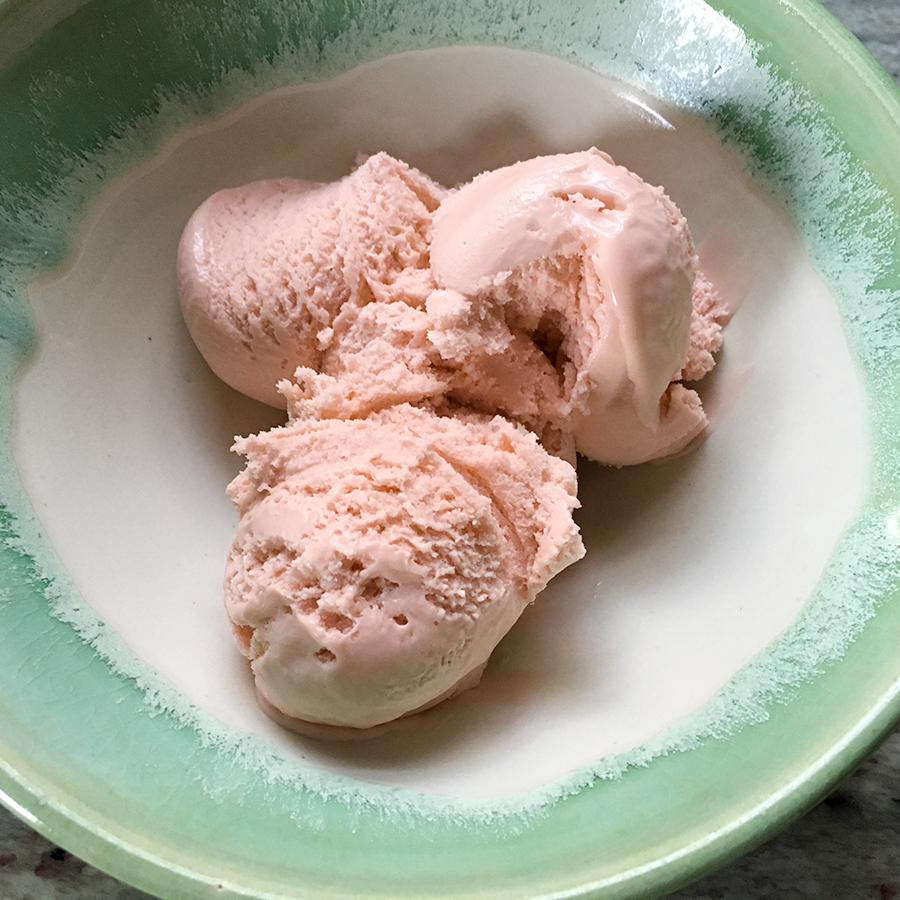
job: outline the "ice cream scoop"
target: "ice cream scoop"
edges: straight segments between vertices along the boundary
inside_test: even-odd
[[[217,192],[198,208],[185,227],[178,250],[177,271],[182,310],[192,338],[215,374],[238,391],[276,407],[285,405],[276,383],[292,376],[299,365],[322,371],[341,340],[341,330],[351,326],[354,313],[375,299],[387,300],[399,294],[410,307],[421,305],[431,288],[428,251],[432,215],[446,192],[427,177],[385,154],[378,154],[365,160],[352,174],[338,182],[325,184],[286,178],[262,181]]]
[[[482,174],[443,201],[435,216],[430,252],[432,273],[440,289],[429,299],[428,310],[435,323],[428,336],[454,371],[453,391],[464,403],[505,412],[541,431],[549,425],[572,435],[577,451],[600,462],[618,465],[636,463],[676,453],[701,433],[708,425],[697,394],[677,383],[692,354],[692,315],[706,319],[711,328],[694,327],[697,333],[717,332],[726,310],[710,301],[711,287],[697,275],[697,259],[685,218],[661,188],[653,187],[596,149],[537,158]],[[490,339],[472,339],[479,331]]]
[[[228,559],[225,603],[241,650],[249,657],[259,693],[283,716],[329,725],[363,729],[421,709],[476,681],[492,650],[551,577],[585,552],[570,513],[577,504],[574,468],[546,452],[530,432],[503,419],[463,413],[450,417],[402,404],[364,419],[295,420],[284,427],[238,441],[237,450],[247,456],[247,467],[228,489],[242,517]]]

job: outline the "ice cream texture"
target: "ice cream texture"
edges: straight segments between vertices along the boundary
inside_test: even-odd
[[[185,228],[179,249],[178,278],[184,316],[194,340],[214,371],[234,388],[267,403],[287,406],[287,425],[236,442],[248,465],[228,489],[241,517],[226,569],[226,606],[239,647],[250,660],[262,706],[282,720],[365,729],[425,708],[476,682],[492,650],[551,577],[584,554],[572,511],[577,506],[574,451],[604,464],[623,465],[671,456],[699,438],[709,426],[698,394],[685,384],[710,372],[728,313],[701,272],[685,218],[665,193],[594,149],[528,160],[481,175],[452,191],[385,153],[367,158],[344,180],[323,184],[282,178],[220,191],[198,208]]]
[[[238,443],[249,464],[229,488],[241,518],[228,564],[225,603],[242,649],[250,659],[259,692],[288,717],[326,724],[365,727],[388,721],[436,701],[482,669],[491,651],[550,578],[583,554],[581,542],[570,513],[576,501],[572,466],[544,451],[532,433],[501,418],[467,414],[450,417],[402,404],[362,419],[300,420]]]

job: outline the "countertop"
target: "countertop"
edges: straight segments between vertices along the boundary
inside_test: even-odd
[[[672,900],[900,900],[900,728],[872,756],[811,811],[761,847],[715,873],[668,897]],[[0,900],[154,900],[150,895],[122,884],[42,838],[0,806]],[[900,0],[824,0],[824,5],[855,33],[895,79],[900,81]]]

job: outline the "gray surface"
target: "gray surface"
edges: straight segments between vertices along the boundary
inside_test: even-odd
[[[763,846],[695,884],[672,895],[667,900],[845,900],[900,900],[900,730],[896,731],[876,753],[814,809]],[[121,884],[48,842],[0,807],[0,900],[152,900],[149,895]],[[824,0],[824,5],[864,42],[895,79],[900,80],[900,0]]]

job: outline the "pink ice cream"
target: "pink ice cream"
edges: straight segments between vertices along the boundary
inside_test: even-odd
[[[687,366],[692,377],[704,375],[698,343],[702,335],[715,347],[720,331],[716,316],[723,317],[708,283],[697,275],[697,260],[685,218],[660,188],[652,187],[596,149],[584,152],[537,158],[483,174],[444,201],[436,213],[430,250],[432,272],[440,288],[427,302],[435,326],[429,336],[455,371],[453,391],[473,406],[495,408],[542,432],[548,426],[572,436],[578,452],[609,465],[633,464],[678,453],[708,426],[698,395],[677,382]],[[696,309],[695,346],[691,340],[691,318]],[[483,332],[490,340],[472,339]]]
[[[446,191],[425,176],[383,153],[367,159],[353,174],[336,183],[324,184],[288,179],[262,181],[216,193],[199,207],[185,227],[178,254],[178,279],[182,308],[191,336],[214,372],[235,389],[273,406],[285,406],[276,386],[279,380],[292,377],[300,365],[316,372],[341,369],[340,359],[352,343],[368,344],[374,330],[386,332],[378,353],[368,350],[383,372],[395,363],[404,371],[394,375],[415,398],[444,390],[422,363],[418,379],[408,372],[410,354],[394,352],[399,335],[422,329],[415,316],[433,287],[428,254],[432,217]],[[403,398],[395,394],[386,400],[400,402]],[[378,312],[386,313],[386,321],[378,320]],[[384,309],[395,300],[401,305]]]
[[[309,722],[361,728],[380,724],[430,705],[477,680],[492,650],[551,577],[585,552],[570,513],[577,503],[573,467],[545,452],[532,433],[501,418],[475,415],[439,416],[428,410],[401,405],[363,419],[294,420],[285,427],[239,441],[236,449],[247,456],[247,468],[228,488],[241,517],[227,567],[226,606],[242,651],[249,657],[260,695],[284,716]]]
[[[228,489],[242,518],[227,562],[226,605],[240,649],[250,658],[262,706],[280,721],[367,728],[416,711],[476,682],[493,648],[552,576],[584,553],[571,513],[575,505],[574,451],[615,466],[676,454],[707,430],[700,397],[681,382],[701,378],[713,367],[726,311],[700,272],[687,224],[668,196],[595,150],[531,160],[489,173],[452,192],[384,153],[370,158],[340,182],[321,185],[281,178],[221,192],[202,204],[186,227],[179,250],[178,270],[182,307],[193,338],[215,372],[239,391],[289,410],[287,426],[236,443],[248,466]]]

